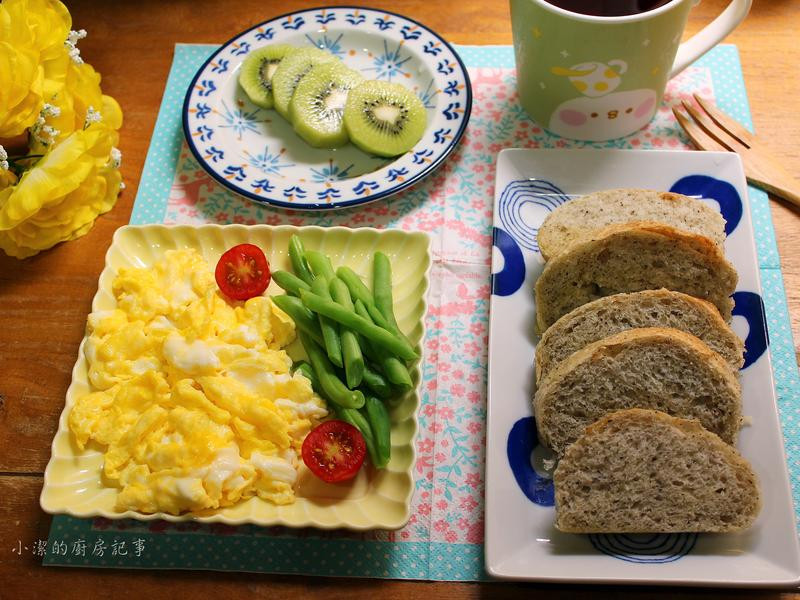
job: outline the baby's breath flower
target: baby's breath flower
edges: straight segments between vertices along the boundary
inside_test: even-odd
[[[43,146],[49,146],[59,134],[61,132],[53,127],[46,124],[46,117],[40,113],[30,131],[32,138],[37,142]]]
[[[100,112],[94,109],[94,107],[90,105],[87,110],[87,113],[85,117],[84,129],[88,128],[92,123],[99,122],[102,120],[102,116]]]
[[[6,151],[2,145],[0,145],[0,170],[5,170],[5,171],[9,170],[8,155]]]
[[[42,107],[41,113],[45,118],[50,117],[59,117],[61,114],[61,110],[59,107],[46,103]]]
[[[45,103],[40,112],[30,131],[31,135],[35,141],[45,146],[49,146],[55,139],[59,135],[60,131],[47,124],[47,120],[50,116],[54,118],[60,116],[61,112],[60,108],[51,104]]]
[[[120,150],[116,147],[112,147],[110,154],[110,163],[113,168],[118,168],[121,166],[122,154]]]
[[[80,55],[80,51],[77,47],[78,41],[85,38],[87,36],[87,32],[83,29],[76,31],[70,31],[70,32],[65,42],[64,42],[68,52],[68,54],[74,63],[79,64],[84,62]]]

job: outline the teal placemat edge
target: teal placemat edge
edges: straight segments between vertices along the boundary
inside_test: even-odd
[[[463,581],[486,580],[482,545],[433,542],[392,542],[310,538],[270,537],[255,535],[213,535],[186,533],[155,534],[93,529],[91,521],[60,515],[54,517],[43,565],[136,568],[206,569],[337,576]],[[787,304],[767,194],[751,187],[749,192],[770,340],[770,349],[796,507],[800,498],[800,468],[796,467],[800,453],[800,434],[794,413],[800,402],[800,377],[796,364]],[[130,220],[132,224],[161,223],[165,214],[182,141],[181,111],[187,84],[217,46],[177,44]],[[752,124],[737,47],[722,44],[694,64],[709,68],[719,107],[752,129]],[[514,68],[513,48],[509,46],[455,46],[467,67]],[[91,556],[96,545],[103,550],[103,556]],[[190,556],[191,545],[199,546],[203,551]],[[72,553],[73,548],[85,548],[83,556]]]
[[[90,521],[58,515],[53,521],[43,564],[49,566],[84,566],[106,568],[211,570],[328,576],[460,581],[473,581],[485,579],[483,546],[478,544],[455,544],[439,542],[384,542],[310,537],[306,538],[275,537],[247,534],[214,535],[194,533],[147,534],[140,531],[91,530]]]

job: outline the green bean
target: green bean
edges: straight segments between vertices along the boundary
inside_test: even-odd
[[[305,256],[305,250],[301,241],[297,235],[292,235],[289,241],[288,250],[289,248],[289,255],[295,275],[302,279],[306,284],[310,285],[314,278],[308,266]]]
[[[319,314],[318,316],[324,344],[328,357],[335,366],[339,367],[343,367],[341,340],[339,334],[337,323],[333,321],[326,316]],[[316,277],[311,284],[311,290],[316,294],[332,302],[328,288],[327,280],[322,277]]]
[[[336,276],[334,272],[329,258],[325,255],[319,252],[309,250],[304,254],[311,270],[316,278],[323,278],[327,281],[329,281]]]
[[[365,387],[380,398],[387,399],[391,397],[393,393],[392,387],[385,377],[378,371],[372,367],[369,363],[365,363],[362,382]]]
[[[306,307],[299,298],[286,295],[274,295],[270,297],[277,306],[293,319],[297,328],[312,337],[315,342],[323,345],[323,340],[319,325],[319,322],[315,314]]]
[[[288,293],[294,296],[299,296],[299,290],[302,289],[310,290],[310,286],[300,278],[293,274],[282,270],[272,271],[272,279],[283,289]]]
[[[413,384],[405,364],[397,358],[386,353],[380,348],[376,348],[372,343],[370,353],[376,355],[380,365],[383,369],[386,376],[389,381],[406,389],[412,387]],[[360,300],[356,300],[355,307],[356,314],[369,321],[369,315],[365,306]],[[369,340],[364,341],[369,345]]]
[[[364,403],[363,393],[357,390],[349,390],[337,376],[331,363],[322,349],[308,336],[301,331],[300,336],[301,341],[307,353],[317,379],[326,399],[333,403],[346,408],[360,408]]]
[[[301,298],[304,304],[311,310],[332,319],[371,340],[390,353],[406,360],[418,358],[416,351],[404,340],[389,331],[378,326],[366,319],[328,299],[314,293],[301,291]]]
[[[390,331],[397,332],[393,331],[391,325],[381,313],[375,305],[372,293],[369,290],[358,275],[348,267],[342,266],[337,269],[337,275],[347,286],[353,298],[361,301],[367,309],[373,322],[379,326]]]
[[[357,335],[350,329],[343,326],[340,329],[340,335],[347,387],[354,389],[361,383],[364,371],[364,361]],[[334,301],[350,310],[354,309],[348,288],[341,280],[334,276],[330,281],[330,293]]]
[[[378,459],[378,454],[374,437],[367,418],[357,409],[347,408],[343,408],[338,406],[334,406],[334,412],[339,419],[348,423],[360,431],[365,442],[371,461],[375,464]]]
[[[298,371],[310,381],[314,392],[320,395],[324,395],[312,366],[308,363],[304,361],[294,362],[293,373]]]
[[[360,410],[365,411],[374,438],[377,456],[377,461],[373,459],[373,463],[376,468],[384,468],[388,464],[391,454],[391,424],[389,414],[383,402],[369,394],[365,398],[365,406]]]
[[[381,252],[375,252],[373,262],[373,293],[375,305],[385,319],[394,330],[399,330],[394,313],[391,276],[391,264],[387,256]]]

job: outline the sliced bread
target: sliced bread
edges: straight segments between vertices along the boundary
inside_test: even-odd
[[[736,371],[743,365],[743,342],[723,320],[715,307],[710,303],[679,292],[660,289],[608,296],[578,307],[562,317],[546,330],[536,347],[536,379],[540,382],[552,368],[573,353],[593,342],[629,329],[647,327],[665,327],[679,329],[695,336],[720,355]]]
[[[741,420],[741,388],[736,376],[725,361],[696,337],[676,329],[660,328],[642,328],[625,331],[595,342],[574,353],[549,372],[537,388],[534,398],[534,411],[540,441],[561,456],[570,444],[580,437],[586,427],[611,412],[632,407],[659,410],[678,417],[695,419],[727,443],[735,443]]]
[[[547,216],[537,234],[538,247],[546,261],[577,241],[587,239],[600,229],[609,225],[637,221],[648,221],[657,222],[709,238],[717,245],[723,246],[725,238],[725,221],[720,212],[697,199],[675,193],[641,189],[614,189],[589,194],[570,201],[560,206]]]
[[[577,243],[547,262],[535,285],[535,292],[538,330],[541,334],[561,317],[577,307],[602,297],[620,293],[663,288],[681,292],[707,300],[714,304],[726,321],[730,321],[733,302],[730,296],[734,292],[738,278],[735,268],[728,262],[720,248],[710,239],[656,223],[646,222],[634,222],[621,225],[613,225],[599,231],[591,239]]]
[[[761,501],[756,475],[746,460],[734,449],[696,422],[672,417],[657,411],[631,409],[610,414],[587,429],[584,435],[569,448],[554,472],[556,516],[556,527],[563,532],[586,533],[730,532],[743,530],[751,526],[760,511]]]

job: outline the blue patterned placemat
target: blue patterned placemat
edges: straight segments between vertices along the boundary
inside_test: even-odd
[[[85,520],[56,515],[43,556],[45,565],[108,567],[207,569],[277,573],[467,581],[484,579],[481,519],[464,525],[465,535],[457,534],[452,513],[440,512],[445,518],[428,517],[428,538],[424,531],[410,536],[385,532],[367,537],[337,532],[291,531],[279,528],[200,526],[190,523],[172,526],[127,521]],[[181,124],[182,99],[192,76],[216,47],[209,45],[177,45],[130,221],[134,224],[158,223],[175,219],[169,199],[179,172],[196,167],[186,159]],[[797,422],[800,399],[800,380],[795,360],[789,318],[767,194],[750,187],[750,199],[770,337],[771,351],[794,496],[800,499],[800,449]],[[719,46],[695,64],[710,78],[717,104],[732,116],[752,128],[737,50],[732,46]],[[486,77],[505,77],[505,86],[514,63],[511,46],[458,46],[457,50],[468,67],[483,70]],[[386,226],[407,226],[399,220],[425,211],[425,204],[445,200],[427,197],[428,190],[414,189],[402,200],[387,202],[394,210],[383,221]],[[459,162],[460,150],[443,169],[449,179],[473,177]],[[315,224],[356,224],[360,213],[352,210],[341,217],[316,216]],[[225,208],[230,199],[210,199],[207,211],[187,220],[234,220],[226,214],[212,216],[213,201]],[[260,208],[252,215],[261,222],[269,222],[278,212]],[[468,231],[489,234],[490,214]],[[475,117],[469,129],[488,128],[491,117]],[[480,383],[485,380],[485,361],[475,360],[474,370]],[[564,142],[540,133],[542,147],[559,145]],[[444,225],[420,218],[416,226],[442,229]],[[628,139],[608,143],[613,147],[630,147]],[[458,280],[467,295],[473,291],[468,280]],[[385,214],[372,206],[362,210],[371,215]],[[469,164],[470,172],[481,173],[481,165]],[[433,404],[425,391],[423,410]],[[426,495],[424,482],[418,482],[418,494]],[[422,505],[435,513],[437,504],[430,502]],[[440,344],[448,338],[443,336],[427,342]],[[475,271],[488,274],[488,264]],[[482,465],[474,468],[481,473],[477,480],[482,482]],[[482,506],[467,509],[481,514]],[[518,111],[507,112],[519,121]],[[429,338],[437,335],[429,326]]]

